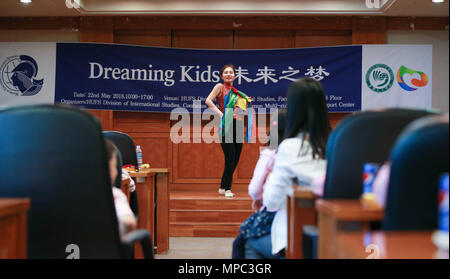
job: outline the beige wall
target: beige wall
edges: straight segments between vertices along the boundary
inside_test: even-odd
[[[442,112],[449,112],[449,31],[398,31],[388,30],[387,35],[387,44],[431,44],[433,47],[433,85],[432,107],[441,111]]]

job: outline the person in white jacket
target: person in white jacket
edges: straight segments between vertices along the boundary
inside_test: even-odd
[[[286,196],[292,185],[310,185],[314,178],[325,174],[326,170],[325,151],[328,136],[331,130],[326,102],[325,93],[320,83],[312,78],[304,78],[292,83],[288,90],[287,113],[285,135],[285,140],[279,145],[273,169],[264,186],[263,199],[263,205],[270,211],[277,211],[272,224],[271,233],[262,237],[247,239],[245,246],[245,257],[253,259],[258,258],[284,258],[287,241],[287,225]]]

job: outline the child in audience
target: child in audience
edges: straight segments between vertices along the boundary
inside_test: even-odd
[[[245,258],[284,258],[284,253],[287,242],[287,224],[286,197],[291,185],[311,185],[313,178],[323,175],[326,171],[325,152],[326,145],[331,128],[329,120],[324,90],[319,82],[311,78],[303,78],[289,86],[288,94],[285,138],[278,148],[273,169],[264,186],[263,199],[263,205],[270,211],[277,211],[271,227],[271,233],[257,238],[251,238],[246,241],[245,248]]]
[[[137,225],[136,218],[131,210],[126,196],[120,189],[116,187],[112,187],[112,191],[114,199],[116,214],[118,219],[120,235],[122,236],[128,232],[134,230]],[[117,160],[115,148],[113,143],[109,140],[105,140],[108,162],[109,160],[109,168],[111,181],[111,185],[114,185],[114,183],[118,174],[117,165]]]
[[[269,139],[268,146],[264,146],[260,148],[260,155],[253,174],[248,190],[249,194],[252,199],[252,208],[256,211],[263,210],[262,201],[263,185],[273,168],[276,154],[276,149],[272,148],[274,144],[276,146],[283,140],[286,117],[286,112],[283,110],[278,113],[278,121],[271,121],[271,132],[273,128],[277,129],[277,133],[270,134]],[[245,258],[245,245],[246,237],[241,232],[233,242],[232,257],[234,259],[241,259]]]
[[[377,203],[380,207],[384,208],[386,202],[389,184],[391,167],[391,161],[386,161],[380,168],[377,174],[373,183],[373,187],[372,187],[375,197]],[[433,115],[420,118],[414,121],[407,126],[403,132],[408,132],[406,131],[417,129],[421,127],[437,121],[445,123],[449,123],[449,113],[439,115]]]
[[[377,173],[372,186],[373,192],[378,206],[384,208],[385,206],[389,184],[391,167],[391,161],[386,161],[380,168]],[[407,126],[404,131],[405,132],[412,129],[416,129],[422,126],[424,126],[431,122],[439,121],[445,123],[449,123],[449,113],[439,115],[433,115],[420,118],[414,121]],[[326,175],[325,174],[314,178],[313,183],[313,193],[319,197],[323,196],[324,187]]]

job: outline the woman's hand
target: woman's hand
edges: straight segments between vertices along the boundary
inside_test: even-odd
[[[253,200],[252,205],[252,209],[256,211],[258,211],[262,206],[262,199],[258,199],[260,200]]]

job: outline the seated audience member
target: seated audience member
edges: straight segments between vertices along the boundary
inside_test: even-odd
[[[303,78],[290,85],[288,92],[285,138],[278,148],[273,169],[264,186],[263,205],[270,211],[277,211],[271,227],[271,233],[257,238],[251,238],[246,241],[245,248],[245,258],[284,258],[285,250],[287,243],[287,225],[286,196],[292,185],[311,185],[313,179],[324,174],[326,170],[325,151],[326,145],[331,128],[328,116],[325,93],[320,83],[312,78]]]
[[[386,161],[380,168],[377,174],[373,183],[373,190],[377,204],[384,209],[385,206],[389,184],[391,167],[391,161]],[[409,130],[416,129],[426,125],[431,121],[438,121],[446,123],[449,123],[449,115],[448,113],[440,115],[427,116],[416,120],[406,127],[405,132]]]
[[[372,187],[375,197],[377,204],[382,208],[386,207],[385,206],[389,184],[391,165],[391,161],[386,161],[379,169],[376,176]],[[427,125],[430,121],[434,121],[438,120],[449,124],[449,114],[447,113],[442,115],[437,115],[427,116],[416,120],[409,125],[405,130],[416,129],[424,125]],[[316,196],[321,197],[323,194],[326,174],[321,176],[317,177],[313,180],[313,191]]]
[[[130,193],[134,192],[136,189],[135,183],[134,181],[126,170],[122,168],[122,172],[121,177],[122,175],[122,180],[124,180],[129,179],[130,181],[129,186],[128,184],[128,189]]]
[[[135,229],[137,225],[136,219],[129,205],[126,195],[120,189],[116,187],[112,187],[112,191],[114,199],[116,214],[118,219],[120,235],[122,236],[128,232]],[[107,153],[107,157],[109,161],[109,168],[111,181],[111,185],[114,185],[115,180],[118,174],[117,167],[117,161],[116,152],[113,143],[109,140],[105,140],[106,147]]]
[[[262,201],[263,185],[271,171],[272,171],[275,159],[276,151],[273,147],[274,144],[280,143],[283,139],[286,115],[285,111],[280,111],[278,114],[278,121],[271,121],[271,128],[277,128],[277,133],[270,135],[268,145],[260,148],[260,155],[253,174],[248,190],[249,194],[252,199],[252,208],[257,212],[247,219],[241,226],[240,233],[233,242],[232,257],[234,259],[241,259],[245,258],[245,241],[253,232],[253,231],[258,229],[264,233],[268,229],[264,226],[270,226],[275,212],[263,213],[268,215],[263,217],[269,219],[265,220],[261,220],[262,216],[259,216],[259,212],[263,210]],[[254,223],[255,219],[258,217],[263,223]]]

